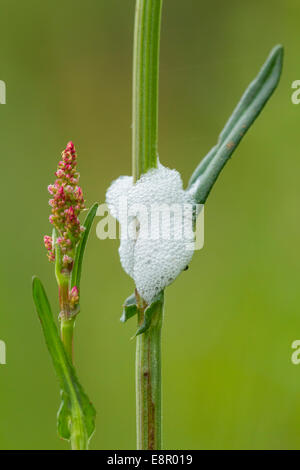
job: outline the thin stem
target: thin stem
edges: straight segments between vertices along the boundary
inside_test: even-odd
[[[70,287],[70,275],[62,272],[61,270],[57,269],[56,274],[59,290],[60,318],[60,323],[61,337],[65,350],[73,364],[73,338],[75,322],[75,316],[72,316],[72,309],[70,303],[69,293]],[[72,450],[88,450],[88,439],[86,430],[83,424],[84,420],[83,421],[82,411],[77,407],[73,407],[72,412],[72,416],[70,426],[70,435],[71,433],[70,441]]]
[[[157,167],[158,113],[158,87],[160,28],[161,20],[162,0],[136,0],[134,39],[133,78],[133,114],[132,137],[132,165],[133,181],[136,182],[142,174],[153,168]],[[161,449],[161,332],[163,309],[164,305],[160,304],[153,316],[150,329],[137,337],[136,356],[136,398],[137,430],[137,449]],[[139,307],[138,322],[140,326],[143,322],[146,304],[142,299],[138,298]]]
[[[67,276],[61,275],[58,284],[59,294],[60,316],[61,319],[66,319],[68,318],[70,314],[69,299],[69,276]]]
[[[161,303],[153,315],[151,326],[145,333],[137,336],[136,359],[136,381],[137,433],[137,448],[140,450],[159,450],[162,448],[161,415],[161,331],[163,316],[163,303]],[[143,324],[143,309],[139,309],[139,324]]]
[[[157,164],[158,109],[158,91],[159,57],[160,28],[161,18],[162,0],[136,0],[134,42],[133,73],[133,97],[132,156],[133,178],[135,181],[150,168],[155,168]]]
[[[72,411],[71,428],[71,436],[70,441],[72,450],[88,450],[88,439],[87,435],[86,430],[83,424],[84,420],[83,421],[82,411],[77,407],[73,407]],[[61,338],[65,349],[72,363],[73,363],[74,359],[73,354],[73,338],[75,322],[75,317],[70,317],[62,315],[60,320],[61,330]]]
[[[75,322],[75,317],[70,317],[72,318],[62,318],[61,321],[61,338],[64,345],[65,349],[71,360],[73,362],[74,359],[73,354],[73,338]]]
[[[82,417],[81,412],[80,410],[73,410],[72,417],[72,422],[71,437],[70,442],[71,440],[71,446],[72,450],[88,450],[88,439],[87,437],[86,430],[83,425],[83,421]]]
[[[65,349],[69,356],[73,363],[73,336],[75,321],[75,317],[71,315],[71,310],[69,296],[70,275],[64,275],[60,273],[59,282],[58,284],[59,288],[59,294],[60,314],[59,316],[60,320],[61,338],[64,345]]]

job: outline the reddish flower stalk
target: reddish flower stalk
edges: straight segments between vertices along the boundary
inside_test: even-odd
[[[70,272],[72,268],[74,253],[76,247],[80,239],[81,234],[84,229],[81,225],[78,217],[81,211],[85,208],[83,195],[81,187],[78,185],[79,181],[79,174],[76,169],[77,163],[75,147],[73,143],[69,142],[62,154],[62,158],[55,173],[57,178],[54,184],[48,186],[48,190],[52,197],[49,201],[49,205],[52,207],[51,214],[49,218],[50,223],[56,228],[58,235],[57,241],[62,255],[62,266]],[[45,235],[44,240],[48,252],[49,261],[54,261],[55,257],[53,246],[53,241],[51,237]]]
[[[60,305],[61,309],[61,317],[66,319],[78,312],[79,294],[77,286],[70,289],[69,282],[74,260],[75,250],[80,240],[84,227],[80,224],[79,217],[80,213],[85,207],[82,190],[79,184],[79,174],[77,171],[77,158],[75,148],[73,143],[69,142],[62,153],[62,157],[55,173],[56,179],[54,183],[48,186],[48,190],[51,196],[49,203],[51,207],[51,214],[49,218],[50,223],[54,226],[57,235],[56,242],[58,251],[54,245],[53,238],[47,235],[44,238],[44,243],[47,250],[49,261],[58,261],[59,270],[58,277]],[[56,260],[56,256],[59,256],[59,260]]]
[[[82,191],[79,185],[79,174],[77,170],[76,152],[73,143],[69,142],[64,151],[55,173],[56,180],[47,188],[51,195],[50,203],[51,209],[50,221],[53,226],[52,236],[44,235],[44,242],[48,255],[49,261],[54,261],[54,270],[58,287],[60,335],[52,317],[51,309],[44,289],[39,279],[34,276],[33,283],[33,296],[48,348],[57,374],[60,380],[62,402],[57,416],[58,432],[61,438],[68,440],[73,450],[87,450],[89,442],[95,427],[95,410],[77,379],[74,369],[69,364],[74,362],[73,355],[73,345],[74,329],[79,307],[80,300],[79,289],[83,258],[87,240],[99,203],[93,203],[82,226],[78,217],[85,206]]]

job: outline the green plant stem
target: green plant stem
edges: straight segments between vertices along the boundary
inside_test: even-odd
[[[71,310],[69,302],[69,292],[70,276],[61,274],[58,279],[59,293],[60,314],[59,316],[60,320],[61,338],[64,345],[65,349],[69,356],[73,363],[73,334],[75,321],[75,317],[71,317]]]
[[[133,109],[132,142],[133,180],[135,181],[150,168],[155,168],[157,165],[157,146],[158,124],[158,91],[159,57],[160,28],[161,18],[162,0],[136,0],[134,40],[133,75]]]
[[[73,338],[75,322],[75,317],[70,317],[72,318],[62,318],[61,321],[61,338],[64,345],[65,349],[71,360],[73,362],[74,359],[73,354]]]
[[[161,415],[161,331],[163,316],[163,303],[160,303],[154,313],[152,318],[151,327],[144,333],[137,337],[136,358],[136,381],[137,433],[137,448],[140,450],[159,450],[162,448]],[[143,322],[143,308],[139,308],[138,317],[139,327]]]
[[[61,276],[58,283],[59,294],[60,316],[61,319],[65,318],[66,319],[68,318],[70,313],[69,302],[69,277],[65,276]]]
[[[78,408],[72,415],[72,419],[71,440],[70,438],[71,446],[72,450],[88,450],[88,440],[87,436],[86,431],[83,425],[83,420],[81,414],[81,412]]]
[[[132,137],[132,165],[133,181],[136,182],[142,174],[157,166],[158,106],[159,45],[160,41],[160,31],[162,0],[136,0],[134,39],[133,78],[133,114]],[[137,337],[136,356],[136,408],[137,430],[137,449],[147,449],[152,450],[161,449],[161,333],[163,309],[163,305],[159,304],[158,310],[154,313],[150,329]],[[139,327],[143,322],[145,304],[143,299],[139,299],[138,321]]]
[[[88,438],[85,429],[83,425],[83,420],[81,414],[81,410],[77,407],[73,407],[72,411],[71,430],[71,436],[70,441],[72,450],[88,450]],[[69,357],[73,364],[74,359],[73,354],[73,338],[75,322],[75,317],[70,317],[61,315],[60,323],[61,335],[61,339],[63,343],[65,350]]]
[[[61,338],[64,348],[73,364],[73,338],[75,322],[75,316],[71,316],[71,309],[69,301],[70,276],[60,272],[57,276],[59,289],[60,317],[60,324]],[[70,425],[71,426],[70,431],[71,436],[70,439],[72,450],[88,450],[88,438],[84,426],[80,408],[76,407],[73,407],[72,412],[72,417]]]

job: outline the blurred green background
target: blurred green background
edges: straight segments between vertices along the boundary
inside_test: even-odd
[[[281,43],[286,47],[283,75],[278,89],[227,165],[206,203],[205,248],[195,255],[189,270],[167,289],[163,342],[163,381],[164,447],[168,449],[300,449],[300,368],[291,363],[291,342],[300,338],[299,241],[300,107],[291,103],[291,83],[300,77],[299,1],[295,0],[278,1],[164,0],[161,42],[159,143],[161,163],[181,171],[185,183],[200,160],[215,143],[218,135],[245,88],[257,73],[273,45]],[[59,157],[68,140],[72,139],[78,149],[82,184],[88,205],[96,200],[103,203],[106,189],[117,175],[131,173],[131,85],[134,0],[50,0],[0,0],[0,78],[7,84],[7,105],[0,107],[0,135],[2,214],[0,281],[1,289],[0,339],[7,343],[7,365],[0,365],[0,449],[68,449],[68,444],[57,439],[56,414],[59,403],[59,389],[31,297],[31,275],[38,274],[45,284],[55,313],[58,309],[53,266],[48,263],[41,237],[50,232],[47,185],[52,182]],[[97,429],[91,444],[92,449],[135,449],[134,341],[129,340],[135,330],[134,319],[124,326],[119,321],[122,302],[133,291],[133,282],[121,269],[117,253],[118,241],[99,241],[94,226],[86,254],[82,284],[82,310],[76,327],[75,356],[79,377],[97,410]]]

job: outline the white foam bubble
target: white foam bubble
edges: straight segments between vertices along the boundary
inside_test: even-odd
[[[107,192],[106,201],[112,214],[120,222],[122,235],[119,250],[121,263],[125,271],[134,279],[138,292],[147,303],[151,303],[156,295],[175,280],[190,262],[193,254],[191,247],[193,240],[193,235],[190,230],[192,217],[185,217],[180,220],[181,225],[176,222],[176,217],[171,215],[169,228],[171,237],[165,239],[156,220],[143,216],[139,207],[145,207],[150,215],[152,206],[161,207],[165,205],[171,206],[175,204],[183,209],[188,204],[195,204],[190,195],[183,188],[181,176],[176,170],[172,170],[163,166],[159,163],[157,169],[153,169],[144,174],[134,185],[132,178],[127,176],[122,176],[113,182]],[[133,222],[137,225],[136,238],[128,237],[128,232],[125,226],[126,221],[132,227]],[[144,230],[149,233],[151,230],[151,236],[147,238],[143,237]],[[119,203],[122,198],[127,200],[127,207]],[[188,239],[181,234],[190,232]]]

